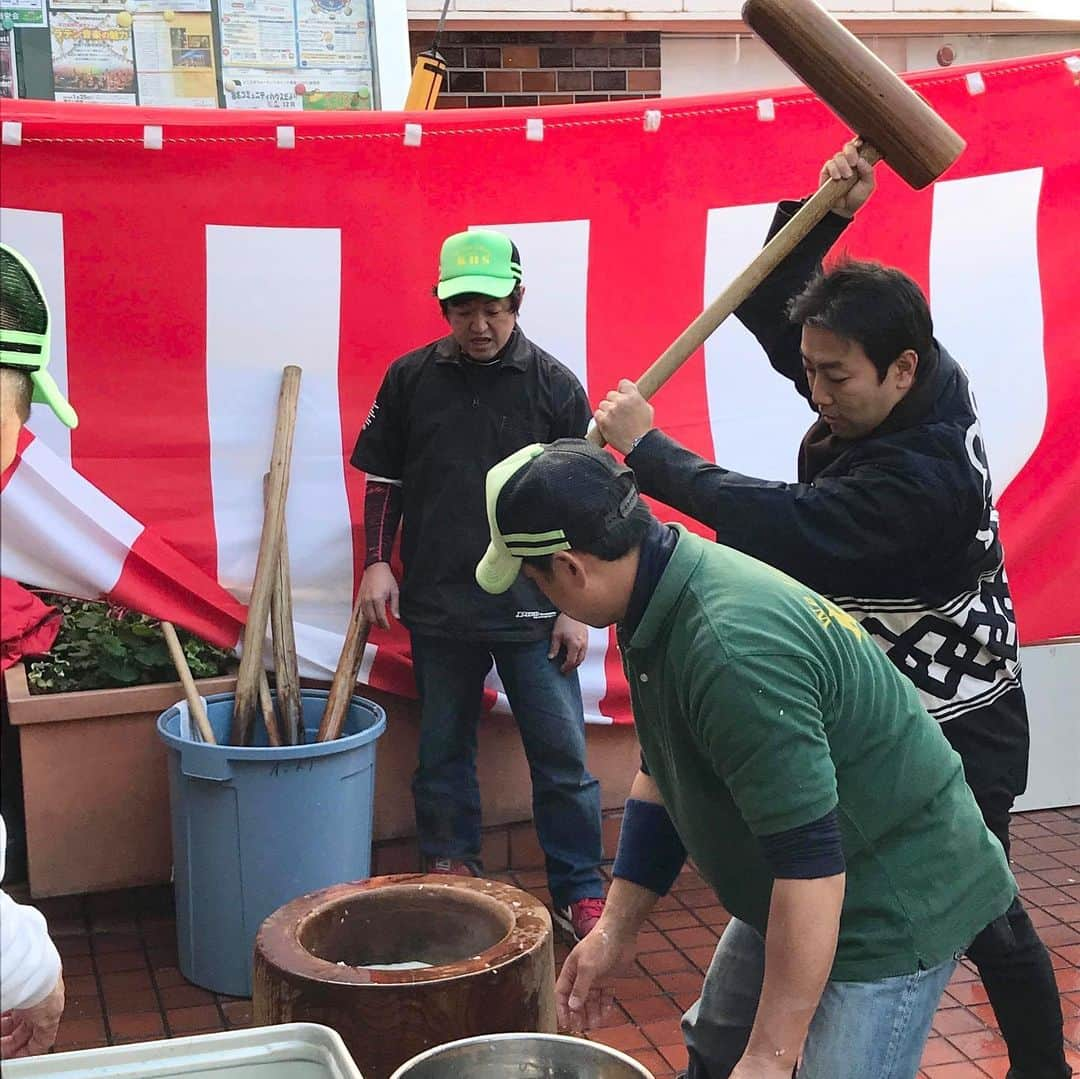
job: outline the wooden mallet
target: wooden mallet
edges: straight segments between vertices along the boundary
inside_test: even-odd
[[[742,9],[743,21],[861,138],[861,155],[872,164],[883,158],[904,181],[917,190],[929,185],[950,167],[965,147],[964,140],[910,87],[814,0],[747,0]],[[638,391],[648,400],[743,302],[828,212],[843,200],[859,178],[826,182],[767,244],[718,298],[711,303],[637,380]],[[599,429],[593,426],[588,437],[597,445],[604,444]]]

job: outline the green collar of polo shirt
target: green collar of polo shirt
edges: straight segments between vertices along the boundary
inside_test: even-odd
[[[672,612],[678,603],[690,577],[704,556],[706,540],[689,532],[683,525],[675,524],[680,536],[671,557],[661,576],[660,580],[627,647],[634,651],[648,649],[655,644]]]

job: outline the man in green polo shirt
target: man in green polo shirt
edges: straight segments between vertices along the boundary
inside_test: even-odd
[[[573,1029],[597,1020],[608,976],[626,956],[650,907],[668,890],[688,854],[732,916],[697,1001],[683,1020],[694,1077],[790,1077],[797,1060],[801,1079],[914,1079],[938,1000],[964,947],[1007,909],[1018,891],[998,842],[989,833],[963,775],[961,762],[905,680],[855,620],[812,590],[753,558],[656,521],[640,499],[632,471],[580,439],[520,449],[487,473],[487,502],[491,544],[475,575],[482,588],[497,594],[511,586],[522,568],[559,609],[595,627],[617,624],[643,758],[627,804],[607,907],[596,928],[569,956],[556,985],[560,1019]]]

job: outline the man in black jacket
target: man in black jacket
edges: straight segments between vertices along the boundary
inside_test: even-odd
[[[524,291],[520,254],[508,236],[490,230],[472,230],[449,237],[442,246],[437,294],[450,334],[406,354],[390,365],[352,455],[351,465],[367,473],[365,504],[365,568],[359,592],[368,620],[385,628],[398,615],[410,631],[412,663],[420,699],[419,753],[413,788],[419,846],[426,872],[478,875],[481,868],[481,801],[476,774],[477,734],[485,677],[496,666],[522,737],[532,780],[534,820],[545,859],[555,922],[579,940],[593,928],[604,907],[599,783],[587,770],[583,707],[577,673],[588,643],[587,628],[553,609],[536,586],[524,579],[499,598],[481,591],[473,571],[489,541],[483,505],[486,471],[506,455],[532,442],[582,436],[589,421],[589,399],[572,371],[528,339],[517,324]],[[400,591],[389,561],[400,523],[403,576]]]
[[[965,773],[988,826],[1009,853],[1009,809],[1026,786],[1029,739],[1016,632],[988,467],[969,383],[963,370],[933,337],[930,313],[918,285],[899,270],[850,260],[823,274],[820,261],[873,190],[873,172],[851,145],[824,166],[821,180],[860,177],[846,200],[810,233],[736,313],[763,346],[773,367],[792,382],[819,415],[799,447],[798,483],[790,484],[744,476],[698,457],[653,427],[653,410],[627,379],[600,404],[595,419],[608,442],[626,455],[643,491],[709,525],[721,542],[764,560],[816,589],[859,618],[900,670],[909,677],[963,761]],[[1064,1055],[1060,999],[1048,954],[1019,900],[974,940],[968,952],[983,980],[1009,1050],[1009,1079],[1061,1079],[1072,1074]],[[781,203],[769,236],[777,231],[798,205]],[[688,1041],[692,1050],[694,1016],[688,1014]]]

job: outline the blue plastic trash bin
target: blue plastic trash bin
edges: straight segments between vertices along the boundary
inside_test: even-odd
[[[251,996],[254,938],[264,918],[299,896],[337,883],[369,877],[372,838],[376,741],[386,728],[384,709],[365,699],[353,696],[341,738],[317,744],[314,740],[325,706],[327,691],[301,691],[307,745],[269,748],[262,723],[256,723],[254,746],[209,745],[181,735],[182,709],[176,705],[158,717],[158,732],[168,748],[179,966],[186,979],[215,992],[238,996]],[[233,694],[220,694],[207,697],[207,715],[219,743],[226,743],[233,713]]]

